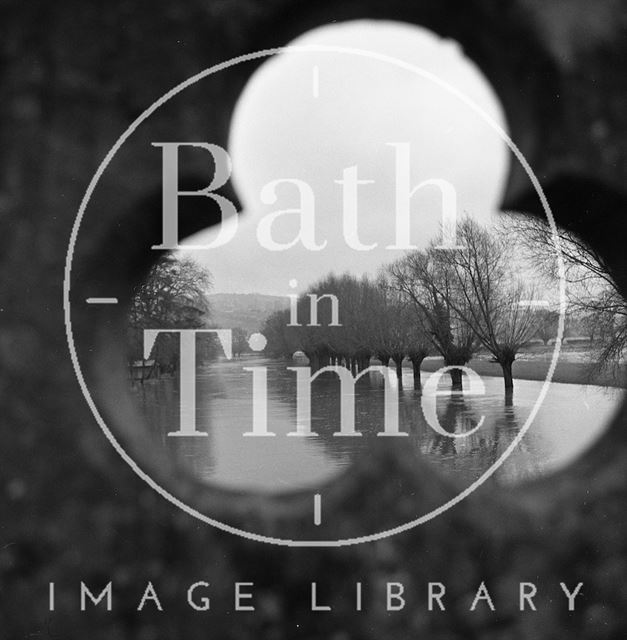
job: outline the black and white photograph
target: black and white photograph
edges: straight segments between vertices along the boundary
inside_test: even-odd
[[[625,395],[627,384],[627,188],[627,4],[620,0],[343,1],[311,4],[293,0],[47,2],[6,0],[0,4],[2,282],[0,350],[3,429],[0,559],[0,638],[191,639],[562,639],[614,640],[627,634],[627,465]]]

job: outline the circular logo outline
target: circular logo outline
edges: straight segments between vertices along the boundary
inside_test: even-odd
[[[71,360],[81,391],[96,421],[111,444],[120,456],[142,480],[173,505],[204,523],[235,535],[259,542],[290,547],[341,547],[380,540],[421,525],[444,513],[470,495],[498,469],[518,445],[530,427],[547,394],[559,357],[565,322],[565,273],[558,232],[548,201],[536,176],[520,150],[498,123],[477,104],[460,91],[434,74],[397,58],[362,49],[327,45],[289,45],[281,47],[266,49],[236,57],[208,68],[173,87],[139,115],[116,141],[98,167],[85,192],[71,231],[64,272],[63,293],[64,321]],[[121,147],[142,123],[164,104],[190,86],[214,74],[244,62],[290,52],[301,53],[336,53],[359,56],[389,63],[429,80],[458,98],[476,113],[500,135],[523,168],[537,193],[550,226],[556,251],[559,278],[560,312],[555,346],[545,381],[527,420],[511,443],[496,461],[476,480],[446,503],[411,521],[373,534],[337,540],[295,540],[248,532],[205,515],[173,495],[145,472],[120,444],[100,414],[85,382],[74,344],[71,317],[70,284],[73,255],[81,223],[92,195],[102,175]]]

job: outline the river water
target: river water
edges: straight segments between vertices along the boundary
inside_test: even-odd
[[[370,455],[377,447],[395,440],[392,446],[410,447],[418,460],[422,457],[466,484],[475,480],[501,458],[529,417],[544,383],[516,379],[513,398],[505,399],[502,378],[482,376],[486,394],[443,394],[435,399],[439,425],[457,438],[437,434],[424,417],[422,393],[414,390],[411,369],[404,370],[402,387],[399,391],[399,427],[409,437],[379,438],[376,434],[384,429],[384,387],[379,373],[362,378],[355,387],[355,427],[362,437],[336,437],[332,434],[340,430],[340,386],[335,373],[324,374],[311,385],[311,428],[318,436],[290,437],[285,434],[296,429],[296,373],[287,369],[290,364],[252,356],[200,366],[197,372],[196,430],[207,432],[209,437],[168,437],[166,433],[179,430],[179,380],[163,379],[133,388],[154,439],[185,469],[206,482],[231,489],[277,492],[305,488],[315,489],[350,467],[356,456]],[[526,434],[491,478],[494,483],[507,484],[544,474],[569,463],[601,435],[623,397],[623,390],[602,387],[551,383],[547,394]],[[253,409],[252,374],[243,367],[265,367],[267,371],[267,424],[274,437],[243,437],[244,432],[251,432]],[[438,387],[441,392],[450,388],[449,376],[443,376]],[[465,435],[474,429],[483,416],[482,426],[471,435]],[[430,374],[422,372],[423,385]]]

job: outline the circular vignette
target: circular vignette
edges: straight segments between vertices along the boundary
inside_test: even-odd
[[[100,164],[89,184],[80,205],[71,233],[65,263],[63,290],[64,319],[70,356],[81,391],[98,424],[109,441],[121,457],[141,479],[168,501],[188,514],[205,523],[227,532],[255,541],[289,547],[341,547],[379,540],[408,530],[425,523],[448,510],[471,494],[499,468],[519,443],[529,428],[547,394],[558,360],[564,328],[565,312],[565,274],[558,233],[549,204],[538,180],[522,153],[499,124],[478,105],[460,91],[432,73],[393,57],[361,49],[334,46],[314,45],[293,45],[262,50],[240,56],[213,66],[187,79],[162,96],[143,112],[121,135]],[[90,199],[102,175],[118,151],[139,125],[173,97],[203,79],[241,63],[285,53],[309,53],[313,52],[334,53],[364,57],[388,63],[429,80],[453,95],[482,118],[505,142],[527,174],[539,198],[550,226],[556,250],[559,278],[560,310],[557,339],[548,371],[540,393],[525,423],[500,458],[475,481],[449,501],[412,521],[377,533],[351,538],[335,540],[296,540],[267,536],[246,531],[211,518],[186,504],[151,478],[123,448],[104,421],[86,385],[78,359],[73,337],[70,302],[72,260],[80,226]]]

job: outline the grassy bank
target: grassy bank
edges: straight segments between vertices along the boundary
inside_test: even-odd
[[[621,379],[617,379],[609,374],[591,375],[591,364],[578,362],[558,361],[552,380],[555,382],[573,384],[591,384],[603,386],[627,387],[627,367],[621,367],[622,373]],[[545,360],[517,360],[513,366],[513,379],[534,380],[542,381],[546,378],[550,364],[549,358]],[[472,360],[467,365],[480,375],[500,377],[502,373],[500,365],[491,362],[487,359],[478,357]],[[433,372],[444,366],[442,358],[436,358],[423,361],[421,370],[425,372]]]

